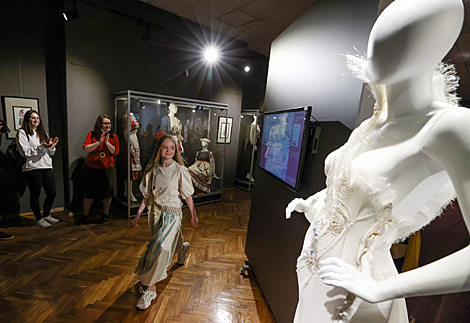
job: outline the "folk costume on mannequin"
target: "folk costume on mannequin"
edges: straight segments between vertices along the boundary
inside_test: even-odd
[[[470,111],[457,105],[458,100],[451,92],[456,89],[456,78],[451,67],[439,62],[450,49],[458,36],[463,22],[463,5],[461,0],[396,0],[385,9],[373,26],[369,40],[367,59],[355,56],[348,56],[349,63],[356,75],[369,84],[377,102],[374,115],[354,130],[346,144],[329,155],[325,161],[327,188],[305,200],[294,199],[285,210],[288,218],[293,210],[303,212],[311,224],[306,234],[302,251],[297,264],[299,288],[299,299],[294,322],[384,322],[395,323],[408,322],[404,297],[450,293],[470,290],[470,246],[447,257],[417,269],[398,275],[389,252],[391,244],[406,237],[427,224],[440,212],[442,207],[457,194],[464,218],[470,223],[470,170],[466,162],[470,156]]]
[[[138,179],[141,175],[142,171],[142,167],[140,161],[140,148],[139,141],[137,135],[138,129],[140,128],[140,124],[134,114],[131,111],[128,119],[127,111],[123,117],[123,123],[124,135],[126,142],[128,139],[127,133],[128,129],[128,125],[130,129],[129,137],[130,149],[131,175],[131,181],[129,185],[125,184],[125,191],[124,195],[127,196],[128,189],[130,192],[130,200],[134,202],[138,200],[133,196],[132,187],[132,182]],[[126,166],[127,164],[127,153],[124,157]]]
[[[168,109],[168,115],[163,117],[161,122],[160,129],[169,135],[173,135],[177,137],[178,141],[178,148],[180,151],[180,153],[184,153],[184,149],[182,144],[184,139],[182,136],[182,131],[183,129],[181,121],[175,116],[178,111],[178,106],[174,103],[170,103]]]
[[[258,160],[257,159],[257,145],[256,147],[257,142],[260,132],[260,128],[257,122],[257,115],[253,115],[254,120],[250,126],[250,134],[249,139],[250,143],[253,148],[253,153],[254,155],[252,159],[254,161]],[[250,165],[248,169],[251,171],[247,173],[246,178],[251,181],[254,181],[251,165],[251,158],[250,161]]]
[[[210,142],[210,140],[206,138],[201,138],[201,150],[196,153],[195,163],[188,168],[189,172],[191,176],[192,182],[197,192],[198,190],[206,193],[210,193],[211,186],[212,180],[216,176],[215,169],[215,160],[214,156],[212,152],[208,150],[208,146]]]

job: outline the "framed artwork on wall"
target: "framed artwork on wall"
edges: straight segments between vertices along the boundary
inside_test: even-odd
[[[230,144],[231,140],[232,126],[233,122],[233,118],[231,117],[219,117],[218,120],[217,141],[217,143],[225,143]]]
[[[8,125],[11,131],[6,134],[8,139],[12,139],[16,138],[17,131],[20,129],[23,123],[25,113],[29,110],[34,110],[39,112],[39,100],[35,98],[14,97],[6,96],[2,96],[2,102],[4,114],[4,120]]]

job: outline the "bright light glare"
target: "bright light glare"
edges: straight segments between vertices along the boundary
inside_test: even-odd
[[[206,60],[211,63],[215,62],[218,58],[219,57],[219,53],[217,49],[213,47],[211,47],[206,49],[204,55]]]
[[[244,71],[248,73],[251,69],[249,65],[247,65],[244,67]]]

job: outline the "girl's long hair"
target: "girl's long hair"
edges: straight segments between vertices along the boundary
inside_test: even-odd
[[[101,131],[102,127],[102,120],[106,118],[107,119],[112,120],[105,114],[100,114],[97,118],[95,122],[93,133],[93,135],[95,138],[95,139],[99,141],[102,133]],[[111,138],[113,137],[112,134],[112,129],[109,133]]]
[[[25,132],[31,136],[35,135],[34,134],[33,130],[31,129],[30,122],[31,116],[34,112],[35,113],[41,118],[38,112],[34,110],[28,110],[25,114],[23,121],[22,127],[21,127]],[[40,123],[37,127],[36,131],[39,137],[40,141],[41,142],[50,140],[49,136],[45,130],[44,125],[42,121],[42,119],[40,119]]]
[[[175,154],[173,158],[177,163],[183,166],[185,166],[184,160],[179,151],[178,147],[178,143],[175,136],[164,134],[158,141],[155,147],[155,150],[153,155],[150,161],[145,170],[144,175],[146,174],[156,167],[161,163],[161,146],[163,142],[167,139],[168,139],[172,140],[175,145]]]

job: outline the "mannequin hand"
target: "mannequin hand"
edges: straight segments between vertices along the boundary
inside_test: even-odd
[[[400,297],[404,297],[396,281],[395,277],[382,281],[377,281],[372,278],[370,272],[370,254],[366,253],[362,258],[361,271],[340,259],[335,257],[325,259],[320,262],[320,268],[318,272],[324,283],[328,285],[342,288],[368,302],[375,303]]]
[[[305,212],[305,200],[301,198],[296,198],[290,202],[286,208],[285,212],[286,214],[286,219],[288,219],[291,217],[291,213],[294,211],[301,212]]]
[[[139,227],[138,221],[140,218],[140,214],[137,214],[134,218],[132,223],[133,225],[133,227]]]
[[[193,217],[192,215],[191,222],[192,225],[195,229],[198,225],[198,219],[196,213]]]

